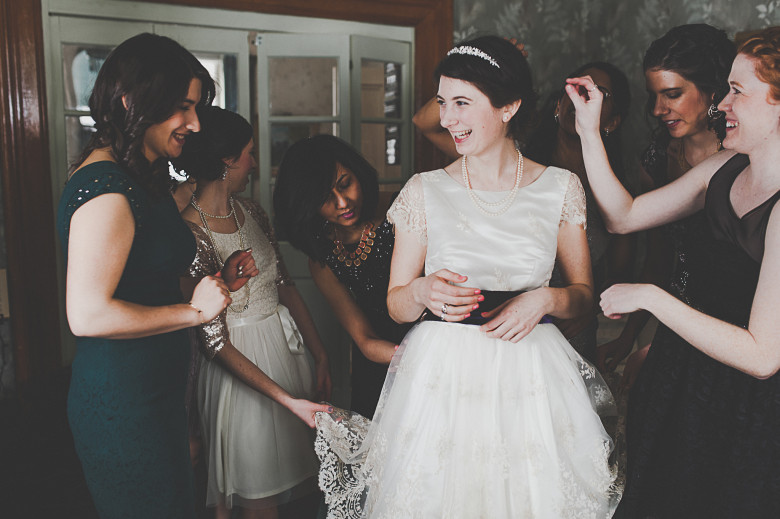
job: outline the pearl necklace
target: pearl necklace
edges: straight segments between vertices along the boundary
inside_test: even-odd
[[[519,149],[516,149],[518,156],[515,180],[514,184],[508,195],[501,200],[494,202],[489,202],[482,199],[474,192],[471,186],[467,162],[467,156],[462,156],[461,165],[463,181],[467,189],[469,196],[476,207],[484,214],[488,216],[497,216],[506,212],[512,204],[518,192],[523,175],[524,169],[524,159],[522,154]],[[487,209],[489,208],[498,208],[495,212]]]
[[[239,250],[245,250],[243,232],[241,227],[235,210],[233,198],[231,197],[228,199],[231,210],[227,216],[217,216],[204,212],[198,204],[194,193],[189,204],[198,212],[210,242],[215,252],[216,257],[220,271],[224,267],[224,263],[222,259],[215,240],[207,222],[206,217],[221,219],[226,219],[233,215],[237,227],[239,239]],[[239,310],[230,304],[228,308],[234,313],[241,313],[248,309],[250,298],[249,281],[244,285],[245,289],[246,298],[242,307]]]

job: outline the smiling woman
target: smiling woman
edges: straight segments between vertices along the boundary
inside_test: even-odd
[[[212,102],[214,83],[195,57],[171,39],[143,33],[122,43],[109,55],[98,74],[89,104],[97,131],[76,164],[60,200],[57,224],[67,261],[66,306],[69,324],[78,341],[68,400],[68,417],[76,448],[95,505],[102,518],[135,516],[158,518],[193,518],[194,500],[183,402],[190,343],[184,329],[216,317],[230,301],[225,282],[212,276],[204,279],[196,286],[188,304],[182,295],[178,279],[194,256],[195,244],[170,195],[167,161],[180,153],[184,136],[199,129],[195,106]]]
[[[609,226],[622,233],[663,225],[703,210],[706,218],[701,229],[690,237],[692,243],[687,253],[684,300],[653,285],[615,285],[602,294],[601,306],[608,318],[646,309],[661,322],[631,395],[627,420],[628,468],[626,489],[621,508],[630,517],[774,517],[780,509],[780,446],[777,435],[780,423],[780,329],[776,309],[780,301],[780,189],[780,78],[775,72],[780,66],[780,27],[758,31],[740,47],[727,82],[731,88],[717,107],[724,112],[728,134],[723,144],[730,149],[711,156],[672,183],[633,199],[611,173],[599,138],[598,123],[602,97],[598,92],[586,99],[573,85],[566,89],[576,107],[588,177]],[[577,87],[594,88],[589,78],[569,79]]]

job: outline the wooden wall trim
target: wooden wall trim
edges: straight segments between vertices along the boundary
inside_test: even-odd
[[[0,0],[0,166],[2,173],[6,244],[8,252],[9,296],[18,388],[23,391],[28,384],[48,375],[61,364],[54,224],[46,108],[41,0]],[[415,108],[419,108],[436,92],[431,76],[435,65],[452,45],[453,21],[452,0],[166,0],[170,4],[356,21],[415,27]],[[415,170],[422,171],[440,167],[445,159],[418,133],[415,137]]]
[[[46,111],[41,11],[39,0],[0,0],[0,149],[0,163],[4,209],[9,293],[17,388],[22,392],[33,377],[48,375],[61,365],[58,300],[57,289],[54,220],[52,205]]]

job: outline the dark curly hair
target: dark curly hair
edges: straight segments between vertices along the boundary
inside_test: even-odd
[[[508,41],[497,36],[483,36],[463,43],[455,48],[472,47],[483,52],[497,63],[498,67],[494,66],[485,58],[469,54],[452,53],[448,55],[439,63],[434,72],[434,78],[437,83],[442,76],[469,82],[475,86],[488,97],[493,107],[500,108],[522,99],[521,106],[509,122],[508,134],[518,141],[522,141],[536,103],[537,96],[534,92],[530,68],[521,51]]]
[[[166,157],[162,157],[150,163],[143,154],[143,141],[145,133],[150,127],[168,119],[186,96],[192,79],[198,79],[201,84],[201,98],[198,105],[209,105],[215,96],[215,85],[208,72],[189,51],[170,38],[143,32],[123,42],[110,53],[98,74],[89,102],[91,115],[95,122],[96,132],[81,155],[70,168],[74,170],[96,149],[109,147],[118,163],[142,186],[155,196],[168,192],[171,184]]]
[[[613,104],[613,114],[620,117],[621,123],[615,130],[606,135],[601,135],[611,166],[618,176],[622,178],[623,162],[621,140],[621,126],[627,119],[631,102],[631,97],[629,83],[626,75],[616,66],[607,62],[595,61],[584,64],[570,73],[567,78],[581,77],[588,69],[599,69],[608,75],[610,79]],[[554,116],[557,105],[563,95],[568,95],[562,89],[550,95],[540,112],[538,123],[528,139],[528,143],[524,151],[527,157],[542,164],[551,165],[551,159],[557,143],[558,124],[555,120]]]
[[[363,203],[360,213],[361,220],[369,220],[374,216],[378,202],[379,190],[376,170],[361,154],[348,143],[338,137],[322,134],[300,140],[291,146],[286,152],[279,167],[273,198],[276,225],[280,235],[313,260],[323,263],[333,243],[324,236],[325,221],[319,212],[329,195],[339,165],[353,173],[359,181],[363,195]]]
[[[735,44],[729,39],[724,31],[706,24],[689,24],[674,27],[663,36],[652,43],[646,52],[643,61],[643,70],[660,69],[675,72],[695,85],[699,91],[708,96],[713,96],[713,101],[716,106],[729,91],[728,77],[736,52]],[[721,117],[710,121],[710,129],[714,130],[721,141],[725,136],[725,118]],[[651,95],[647,103],[647,114],[652,117],[655,100]],[[660,124],[655,134],[667,132]]]
[[[180,156],[171,160],[174,167],[179,172],[183,171],[189,177],[198,181],[214,181],[222,176],[225,166],[225,160],[235,160],[240,156],[243,150],[253,137],[253,130],[251,124],[239,114],[214,106],[204,106],[197,109],[201,127],[201,131],[188,136]]]

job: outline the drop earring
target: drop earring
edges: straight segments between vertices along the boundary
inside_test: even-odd
[[[557,109],[556,110],[554,114],[554,119],[557,125],[558,123],[559,125],[559,113]]]
[[[222,181],[226,180],[229,168],[229,167],[226,163],[225,165],[222,172],[221,179]]]
[[[720,111],[719,111],[714,103],[712,103],[708,109],[707,114],[710,120],[714,120],[719,118],[724,114]]]

